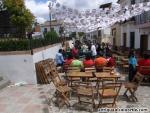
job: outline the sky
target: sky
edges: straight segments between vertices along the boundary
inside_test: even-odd
[[[25,0],[25,4],[28,9],[33,13],[39,23],[43,23],[47,20],[49,19],[49,7],[48,9],[49,0]],[[81,10],[87,9],[91,9],[98,8],[99,6],[99,5],[110,2],[115,2],[118,0],[56,0],[63,5],[65,5],[69,7]]]

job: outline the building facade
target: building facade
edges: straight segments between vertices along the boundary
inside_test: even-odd
[[[146,12],[145,12],[140,15],[136,17],[136,26],[139,30],[139,39],[140,43],[138,43],[140,48],[140,52],[143,53],[145,51],[149,51],[150,49],[150,11]],[[135,0],[135,3],[148,2],[150,2],[150,0]]]
[[[52,19],[51,24],[50,26],[50,21],[46,21],[45,23],[40,25],[41,31],[42,33],[50,31],[50,27],[51,25],[51,30],[55,30],[58,35],[60,36],[60,32],[59,34],[60,29],[63,25],[63,22],[61,21],[53,20]]]
[[[116,23],[112,26],[111,27],[111,41],[113,46],[116,47],[120,47],[121,45],[121,28],[120,23]]]
[[[125,50],[134,49],[138,49],[140,48],[139,44],[140,46],[140,41],[139,30],[136,26],[136,21],[135,17],[134,17],[130,19],[120,23],[120,30],[118,28],[119,31],[116,32],[119,32],[120,31],[120,35],[119,34],[117,38],[118,39],[119,39],[116,45],[119,46],[120,46]],[[119,0],[118,2],[121,6],[122,7],[127,6],[125,5],[129,6],[135,4],[135,1],[133,0]],[[119,35],[120,36],[120,40],[119,37]]]

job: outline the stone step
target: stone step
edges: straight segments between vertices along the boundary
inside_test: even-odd
[[[2,89],[9,85],[10,84],[10,80],[6,80],[4,79],[0,81],[0,89]]]

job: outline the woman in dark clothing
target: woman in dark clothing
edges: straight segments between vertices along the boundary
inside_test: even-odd
[[[133,79],[136,73],[137,60],[136,59],[135,54],[133,50],[131,50],[128,57],[129,59],[129,81],[131,82]]]

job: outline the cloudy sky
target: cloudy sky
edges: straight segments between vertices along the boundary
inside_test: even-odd
[[[49,0],[25,0],[25,3],[28,9],[30,9],[33,14],[34,14],[36,18],[39,23],[43,23],[45,21],[49,19],[49,10],[48,8]],[[81,10],[88,9],[98,8],[100,4],[102,4],[110,2],[115,2],[118,0],[56,0],[60,3],[69,7],[79,9]]]

